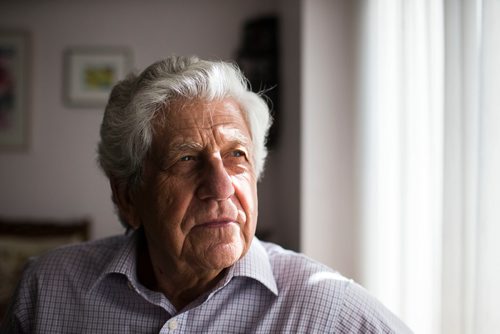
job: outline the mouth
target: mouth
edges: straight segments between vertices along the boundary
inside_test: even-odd
[[[208,221],[200,224],[195,227],[197,228],[219,228],[226,227],[234,223],[237,223],[233,220],[224,218],[222,219],[220,219]]]

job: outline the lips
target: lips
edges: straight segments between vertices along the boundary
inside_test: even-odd
[[[204,222],[195,226],[197,228],[216,228],[225,227],[233,223],[237,223],[232,219],[228,218],[222,218],[220,219],[216,219]]]

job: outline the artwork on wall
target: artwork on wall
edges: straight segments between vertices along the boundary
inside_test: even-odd
[[[30,51],[29,37],[28,33],[21,31],[0,30],[0,148],[5,149],[24,149],[28,146],[29,94],[29,59],[31,58]]]
[[[64,98],[67,105],[73,107],[101,107],[105,105],[114,84],[125,77],[131,66],[131,52],[126,48],[117,47],[113,48],[80,48],[71,48],[66,51],[64,57]]]

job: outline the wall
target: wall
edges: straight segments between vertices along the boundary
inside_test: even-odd
[[[63,0],[25,0],[16,2],[0,2],[0,21],[3,26],[22,28],[31,31],[33,47],[31,146],[27,152],[13,153],[0,152],[0,216],[69,218],[88,216],[94,221],[92,237],[96,238],[122,232],[114,214],[107,182],[95,164],[95,154],[102,109],[68,109],[62,102],[62,53],[68,46],[95,45],[123,45],[132,48],[135,67],[141,69],[165,54],[197,54],[202,57],[232,58],[238,44],[241,23],[244,19],[275,10],[281,15],[281,91],[283,95],[280,145],[271,151],[264,179],[259,186],[259,226],[273,231],[272,239],[290,248],[300,249],[350,276],[356,273],[355,202],[353,191],[354,109],[352,85],[353,71],[353,6],[350,1],[302,0],[221,0],[201,1],[150,0],[139,2],[132,0],[89,0],[84,2]]]
[[[302,54],[301,73],[302,110],[301,117],[302,122],[301,199],[301,247],[304,252],[349,276],[356,278],[358,269],[357,243],[356,188],[355,174],[356,168],[356,103],[355,83],[356,65],[356,1],[304,0],[302,4]]]
[[[270,228],[272,233],[271,240],[276,242],[287,248],[300,250],[300,213],[301,207],[300,198],[300,143],[301,139],[300,104],[301,95],[300,88],[300,69],[301,23],[300,0],[279,0],[278,11],[280,16],[281,56],[281,80],[279,89],[282,95],[279,126],[280,134],[278,145],[270,150],[264,177],[259,187],[259,224],[265,228]]]
[[[275,10],[273,1],[238,1],[230,0],[194,1],[141,1],[126,0],[116,1],[107,0],[76,1],[52,0],[48,1],[0,2],[0,21],[2,26],[30,31],[33,51],[31,81],[32,90],[31,111],[31,138],[28,152],[0,152],[0,215],[11,217],[37,217],[61,219],[88,216],[93,222],[92,237],[97,238],[121,232],[121,227],[114,214],[107,181],[95,164],[99,128],[104,108],[73,109],[65,106],[62,101],[63,51],[70,46],[105,46],[109,45],[126,46],[132,50],[134,66],[140,70],[163,55],[173,54],[196,54],[203,57],[231,59],[238,46],[242,20]],[[263,203],[261,207],[264,216],[273,216],[265,213],[274,206]]]

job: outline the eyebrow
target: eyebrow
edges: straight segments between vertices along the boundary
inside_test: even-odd
[[[246,147],[249,146],[251,144],[251,140],[250,140],[244,135],[238,132],[238,135],[237,135],[226,141],[234,145],[236,144],[241,145]]]
[[[243,134],[240,130],[236,129],[228,129],[229,135],[224,134],[223,132],[222,135],[225,139],[228,139],[225,141],[234,144],[240,144],[244,146],[249,146],[251,143],[251,139],[247,136]]]
[[[189,140],[185,141],[180,140],[171,144],[169,148],[169,152],[173,155],[190,151],[199,151],[203,150],[203,145],[198,142]],[[230,138],[226,138],[225,142],[228,146],[232,146],[241,145],[249,148],[251,141],[248,137],[243,134],[238,130],[233,130],[230,136],[223,136]]]
[[[203,146],[199,143],[191,141],[181,141],[183,142],[174,143],[169,149],[170,152],[176,154],[176,153],[180,153],[188,151],[199,151],[203,149]]]

